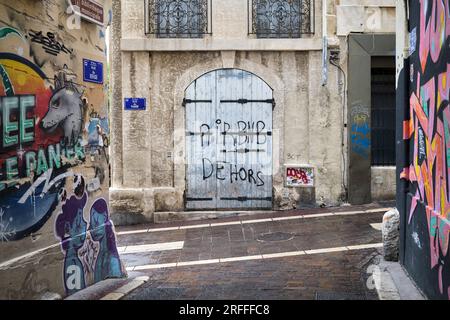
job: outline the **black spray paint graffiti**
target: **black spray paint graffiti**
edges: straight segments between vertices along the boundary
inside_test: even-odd
[[[213,135],[220,136],[215,139],[221,144],[220,154],[235,154],[264,153],[267,151],[262,148],[250,148],[249,145],[255,145],[260,146],[267,143],[267,136],[271,136],[271,132],[264,132],[266,125],[264,121],[244,121],[240,120],[235,122],[234,126],[228,122],[218,119],[215,122],[216,127],[214,133],[209,125],[204,123],[200,125],[201,148],[208,148],[211,144],[211,138]],[[225,161],[213,161],[206,157],[202,157],[202,177],[204,181],[214,177],[217,180],[233,183],[241,181],[256,185],[258,187],[264,186],[263,173],[264,172]]]
[[[266,125],[264,121],[237,121],[236,124],[237,131],[235,132],[231,131],[232,127],[230,123],[217,119],[216,121],[217,131],[221,136],[222,146],[230,145],[227,142],[231,140],[232,145],[235,147],[255,142],[256,138],[256,145],[264,145],[267,141],[267,137],[272,135],[272,131],[264,132]],[[211,138],[214,134],[208,124],[200,124],[201,147],[209,147],[211,143]],[[262,149],[252,150],[247,148],[248,152],[266,152]],[[225,150],[225,152],[237,152],[235,151],[231,151]]]
[[[218,161],[214,163],[209,159],[203,157],[202,162],[202,166],[203,180],[208,180],[214,176],[216,180],[226,181],[227,179],[231,183],[239,181],[246,181],[259,187],[264,186],[263,173],[262,171],[257,171],[252,169],[248,169],[244,167],[238,167],[238,165],[223,161]],[[225,170],[229,166],[228,175]]]
[[[31,42],[41,44],[46,53],[56,56],[61,52],[68,54],[72,54],[73,50],[68,48],[63,44],[57,41],[54,33],[48,31],[45,37],[42,32],[43,31],[38,31],[30,30],[29,34]]]

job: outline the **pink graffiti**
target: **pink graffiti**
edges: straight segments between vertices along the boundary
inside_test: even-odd
[[[443,265],[439,258],[439,252],[447,257],[450,231],[450,201],[449,196],[450,184],[450,134],[449,130],[450,116],[450,107],[443,101],[448,101],[449,84],[447,80],[449,71],[447,65],[447,71],[434,77],[429,81],[413,92],[410,98],[410,120],[404,122],[405,139],[414,138],[414,157],[410,167],[403,170],[401,177],[412,182],[417,182],[418,188],[410,206],[409,219],[410,223],[419,202],[424,203],[430,239],[430,252],[431,268],[438,267],[438,278],[439,290],[443,295],[444,291],[442,280]],[[442,112],[442,118],[438,117],[439,109],[446,107]],[[417,78],[420,79],[420,73]]]
[[[442,48],[448,35],[450,35],[450,28],[449,3],[448,1],[438,0],[431,0],[432,5],[430,14],[427,12],[429,0],[420,0],[420,33],[419,54],[422,70],[424,73],[428,57],[430,55],[433,62],[437,63],[439,59]],[[428,23],[425,22],[428,16]]]
[[[305,184],[309,184],[311,181],[304,169],[290,168],[288,168],[287,171],[287,177],[288,177],[302,181]]]

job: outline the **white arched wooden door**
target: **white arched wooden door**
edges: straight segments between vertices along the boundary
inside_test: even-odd
[[[186,109],[186,157],[187,161],[186,180],[186,209],[233,209],[272,208],[272,112],[274,104],[272,89],[260,78],[246,71],[235,69],[221,69],[205,74],[192,83],[186,90],[184,105]]]

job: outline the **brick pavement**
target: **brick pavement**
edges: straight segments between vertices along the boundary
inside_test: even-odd
[[[376,290],[369,290],[365,284],[368,276],[366,270],[372,259],[378,254],[380,249],[374,248],[289,256],[266,259],[214,263],[202,265],[184,266],[133,271],[133,267],[145,265],[155,265],[234,257],[241,257],[269,254],[380,243],[381,239],[381,232],[371,227],[370,223],[381,223],[383,212],[377,212],[319,217],[313,216],[321,213],[372,209],[378,206],[360,206],[335,209],[317,209],[306,212],[302,211],[295,211],[283,213],[268,213],[263,216],[252,216],[216,221],[200,221],[174,224],[141,226],[118,228],[118,246],[125,246],[184,241],[183,249],[124,254],[122,258],[129,270],[129,276],[150,275],[150,281],[126,296],[125,299],[324,299],[328,297],[352,299],[377,299]],[[171,230],[119,235],[123,231],[131,231],[149,227],[154,228],[181,226],[193,226],[212,223],[232,222],[238,220],[242,223],[229,225],[176,230]],[[288,233],[290,240],[271,242],[257,241],[262,234],[271,234],[275,232]],[[305,216],[303,218],[288,220],[246,223],[246,221],[266,218],[295,216],[300,214]]]

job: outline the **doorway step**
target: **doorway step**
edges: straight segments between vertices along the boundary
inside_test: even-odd
[[[258,219],[262,215],[266,215],[271,218],[276,211],[266,210],[238,211],[236,210],[224,210],[222,211],[193,211],[171,212],[154,212],[154,223],[165,223],[172,222],[191,221],[202,220],[215,219],[234,218],[244,216],[258,215]]]

